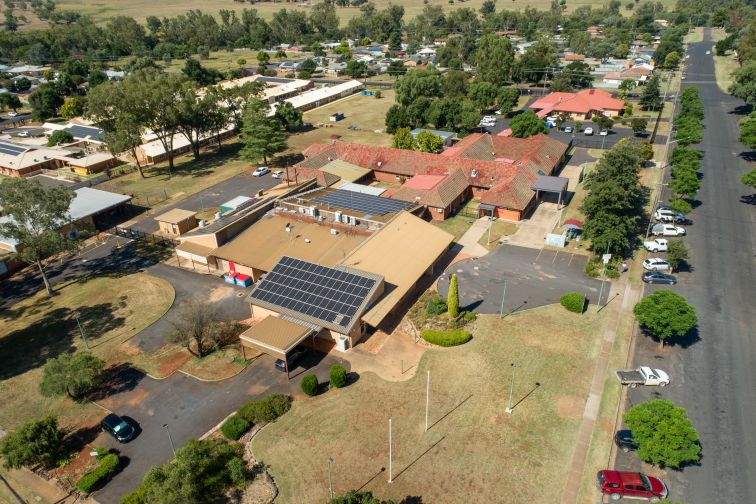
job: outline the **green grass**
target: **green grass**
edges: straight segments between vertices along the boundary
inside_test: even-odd
[[[6,310],[0,311],[0,355],[4,356],[0,379],[0,396],[3,400],[0,410],[0,424],[5,428],[12,428],[23,422],[50,412],[60,414],[62,425],[76,425],[102,413],[89,403],[78,404],[63,398],[45,398],[38,393],[37,387],[45,361],[64,352],[85,350],[73,312],[77,314],[92,353],[115,365],[129,360],[121,345],[130,338],[162,316],[172,304],[174,293],[172,287],[164,280],[142,273],[124,276],[82,278],[57,288],[52,298],[41,291]]]
[[[521,312],[501,320],[494,316],[479,317],[471,342],[453,349],[429,350],[424,354],[414,378],[405,382],[385,382],[372,373],[364,373],[355,384],[307,400],[295,401],[291,411],[256,435],[252,447],[256,458],[266,463],[280,490],[280,503],[319,503],[326,499],[328,477],[324,461],[330,456],[334,458],[333,475],[335,493],[358,488],[398,501],[409,495],[422,496],[424,502],[464,502],[474,495],[473,502],[510,502],[553,503],[559,500],[590,385],[591,374],[603,332],[604,316],[592,309],[585,315],[568,314],[561,306],[554,305]],[[389,416],[393,425],[393,483],[387,484],[387,432]],[[514,414],[505,413],[510,375],[509,361],[518,363],[513,399]],[[424,433],[424,404],[426,370],[431,370],[429,419],[430,429]]]
[[[697,27],[691,32],[684,36],[683,42],[686,44],[701,42],[703,41],[703,27]]]
[[[511,235],[517,231],[518,227],[514,223],[502,220],[496,220],[492,222],[490,230],[490,243],[489,240],[489,234],[487,230],[478,242],[489,250],[493,250],[498,244],[500,238]]]
[[[732,84],[734,82],[733,73],[739,69],[740,65],[732,53],[730,53],[724,56],[719,56],[713,55],[715,66],[715,73],[717,84],[722,92],[727,93],[729,88]]]
[[[451,234],[455,237],[455,241],[459,240],[470,227],[477,219],[473,217],[469,217],[463,214],[467,212],[471,213],[475,212],[479,204],[479,200],[473,199],[466,203],[464,210],[459,212],[453,216],[443,221],[430,221],[435,225],[447,232]]]

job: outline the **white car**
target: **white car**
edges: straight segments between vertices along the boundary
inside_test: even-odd
[[[26,130],[22,130],[17,133],[17,135],[20,137],[29,137],[30,135],[28,131]]]
[[[256,168],[253,173],[252,175],[256,177],[260,177],[270,172],[269,168],[266,166],[261,166],[257,168]]]
[[[668,241],[665,239],[657,238],[652,240],[644,242],[644,248],[648,251],[656,253],[657,252],[662,252],[668,250]]]
[[[649,258],[643,261],[643,268],[650,271],[671,271],[671,266],[668,262],[663,259],[659,258]]]
[[[600,135],[602,136],[606,136],[608,135],[608,131],[607,129],[603,129],[600,131]]]
[[[590,136],[594,134],[594,132],[593,128],[589,127],[588,127],[584,129],[584,134]]]
[[[566,126],[563,131],[566,133],[572,133],[573,131],[573,127],[571,126]]]
[[[654,236],[682,236],[686,234],[685,228],[679,226],[675,226],[670,224],[657,224],[652,227],[651,232]]]
[[[17,117],[18,115],[19,114],[15,111],[10,111],[9,113],[8,111],[8,116],[11,117]]]
[[[285,173],[285,171],[281,170],[277,170],[272,173],[272,177],[276,179],[278,179],[282,178]]]
[[[711,51],[706,51],[706,55],[710,55],[711,53]]]

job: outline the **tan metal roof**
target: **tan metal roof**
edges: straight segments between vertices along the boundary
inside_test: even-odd
[[[373,171],[341,160],[336,159],[323,166],[320,170],[337,176],[341,179],[350,182],[354,182],[364,177]]]
[[[343,260],[341,264],[361,270],[382,275],[385,281],[384,294],[361,318],[365,322],[375,328],[393,310],[400,301],[416,284],[423,274],[448,248],[454,239],[452,235],[429,223],[407,212],[403,212],[398,215],[362,245]]]
[[[214,247],[210,247],[197,243],[189,241],[185,241],[176,246],[176,250],[188,253],[193,255],[200,256],[205,258],[209,257],[214,249]]]
[[[188,210],[184,210],[179,208],[175,208],[166,212],[155,217],[156,221],[164,222],[173,224],[177,224],[195,216],[197,212]]]
[[[304,220],[296,215],[281,214],[267,214],[228,243],[212,252],[215,257],[264,271],[270,271],[281,258],[285,255],[330,267],[336,264],[359,245],[367,236],[356,231],[347,233],[340,230],[335,236],[330,233],[330,226]],[[285,231],[289,223],[291,232]]]
[[[274,316],[268,316],[259,323],[243,332],[240,336],[240,340],[243,346],[256,348],[264,352],[275,356],[279,356],[285,359],[286,354],[307,337],[314,329]]]

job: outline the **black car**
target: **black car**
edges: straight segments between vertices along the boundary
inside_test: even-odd
[[[642,280],[647,283],[652,284],[660,284],[675,285],[677,282],[676,277],[657,271],[647,271],[643,273]]]
[[[297,349],[292,352],[288,357],[288,366],[289,370],[293,369],[298,361],[304,356],[306,352],[305,349]],[[286,362],[281,359],[277,359],[275,363],[275,368],[281,371],[286,371]]]
[[[109,414],[102,420],[101,425],[102,429],[114,437],[119,443],[125,443],[133,439],[137,433],[137,428],[125,419],[115,414]]]
[[[637,450],[638,444],[634,441],[631,430],[620,430],[616,432],[614,437],[614,441],[620,450],[626,453],[630,451]]]

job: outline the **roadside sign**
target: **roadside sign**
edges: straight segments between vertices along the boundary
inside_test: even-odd
[[[602,257],[602,261],[604,264],[608,264],[612,256],[612,254],[603,254]]]

